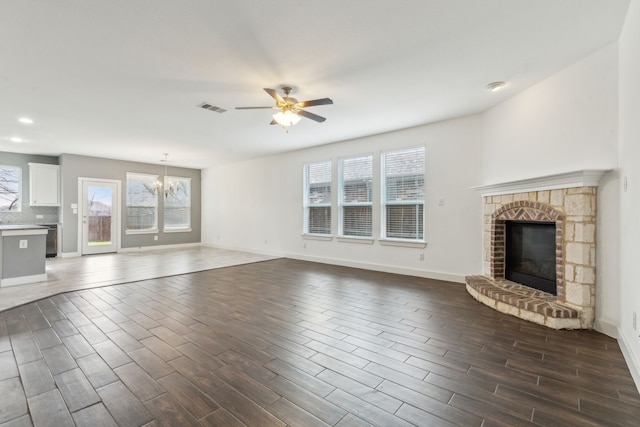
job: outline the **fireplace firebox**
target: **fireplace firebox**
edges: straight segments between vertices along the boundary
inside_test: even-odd
[[[557,296],[556,281],[556,224],[549,222],[506,221],[505,256],[505,279],[513,281]]]

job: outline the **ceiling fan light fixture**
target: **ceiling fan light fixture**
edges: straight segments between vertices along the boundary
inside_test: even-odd
[[[305,110],[305,108],[310,107],[333,104],[333,101],[329,98],[314,99],[300,102],[296,99],[289,96],[292,92],[292,87],[286,86],[281,88],[285,95],[283,98],[275,89],[267,88],[263,88],[266,93],[276,102],[276,106],[244,107],[236,107],[237,110],[260,109],[269,109],[278,111],[273,117],[270,125],[280,124],[286,131],[289,127],[298,123],[302,117],[312,120],[319,123],[325,122],[326,118]]]
[[[301,117],[289,110],[284,110],[286,111],[281,111],[273,115],[273,119],[282,126],[287,127],[297,124],[300,121]]]

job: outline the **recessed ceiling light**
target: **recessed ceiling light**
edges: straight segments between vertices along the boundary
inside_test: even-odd
[[[21,143],[25,142],[22,138],[18,137],[10,137],[9,140],[14,143]]]
[[[21,117],[17,120],[21,123],[26,124],[33,124],[34,122],[31,118],[27,117]]]
[[[493,82],[487,85],[487,87],[490,91],[494,92],[498,91],[503,88],[506,84],[507,83],[500,81],[496,81],[498,82]]]

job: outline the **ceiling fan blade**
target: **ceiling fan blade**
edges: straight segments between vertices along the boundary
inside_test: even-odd
[[[333,104],[333,101],[329,98],[323,98],[321,99],[317,99],[308,101],[304,101],[297,104],[298,107],[303,108],[309,107],[311,106],[326,105]]]
[[[306,111],[304,110],[300,110],[295,112],[297,114],[303,117],[305,117],[320,123],[325,121],[327,119],[326,118]]]
[[[235,107],[236,110],[255,109],[273,109],[278,107],[268,106],[270,107]]]
[[[273,89],[267,88],[263,88],[271,97],[275,99],[278,104],[285,103],[284,99]]]

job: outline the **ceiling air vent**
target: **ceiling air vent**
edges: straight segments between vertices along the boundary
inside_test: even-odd
[[[219,113],[223,113],[227,111],[227,110],[214,106],[205,102],[197,106],[199,107],[208,110],[213,111]]]

